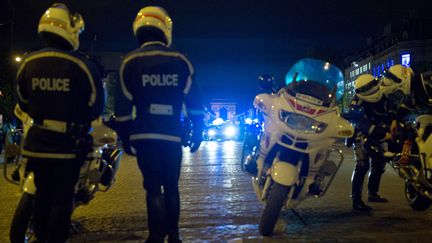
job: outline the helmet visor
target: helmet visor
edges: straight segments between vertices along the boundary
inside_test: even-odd
[[[361,87],[355,89],[355,93],[362,95],[367,96],[374,94],[379,91],[380,80],[378,79],[373,79],[372,81],[365,85]]]
[[[81,15],[82,14],[76,13],[71,13],[70,16],[71,27],[79,34],[81,34],[84,30],[84,21]]]
[[[386,72],[384,72],[383,77],[389,79],[390,79],[397,83],[401,83],[402,81],[402,80],[392,73],[388,71]]]

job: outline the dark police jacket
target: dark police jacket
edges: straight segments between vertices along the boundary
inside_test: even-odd
[[[99,117],[103,109],[105,98],[101,79],[101,75],[95,65],[85,56],[79,53],[50,48],[46,48],[29,54],[22,63],[17,73],[16,88],[19,105],[34,121],[26,136],[22,154],[28,157],[62,159],[74,159],[81,143],[77,141],[86,136],[89,129],[91,121]]]
[[[394,115],[396,112],[392,111],[389,107],[387,97],[383,96],[380,100],[374,103],[364,101],[360,99],[355,94],[350,105],[350,109],[354,110],[358,110],[360,107],[363,111],[363,115],[350,120],[352,121],[356,130],[356,134],[354,136],[360,137],[365,136],[372,139],[376,139],[380,140],[385,137],[386,133],[389,132],[389,127],[392,120],[395,119]]]
[[[183,106],[185,106],[188,118],[193,122],[202,122],[203,112],[203,106],[201,96],[196,83],[191,81],[194,71],[191,62],[182,54],[171,49],[161,42],[146,42],[141,47],[130,53],[124,58],[120,70],[120,83],[115,101],[115,110],[117,129],[123,141],[129,141],[133,142],[145,140],[154,140],[176,142],[182,142],[182,125],[180,121]]]

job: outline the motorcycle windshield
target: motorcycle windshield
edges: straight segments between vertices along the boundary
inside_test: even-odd
[[[316,105],[320,105],[328,107],[335,105],[335,100],[341,99],[343,95],[343,75],[340,69],[328,62],[325,62],[317,59],[305,58],[296,62],[286,75],[286,91],[297,98],[301,99]]]

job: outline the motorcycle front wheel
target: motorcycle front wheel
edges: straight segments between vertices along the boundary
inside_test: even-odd
[[[266,236],[271,236],[273,233],[274,227],[276,223],[283,205],[290,189],[290,187],[279,184],[277,182],[273,182],[262,216],[260,221],[259,228],[261,235]]]
[[[12,243],[19,242],[26,242],[32,236],[31,223],[31,219],[33,210],[34,200],[34,195],[29,194],[24,192],[21,197],[17,207],[15,211],[10,230],[10,239]]]
[[[432,200],[429,198],[420,193],[415,182],[411,180],[407,180],[405,183],[405,196],[408,203],[411,208],[417,211],[423,211],[429,208],[432,203]]]

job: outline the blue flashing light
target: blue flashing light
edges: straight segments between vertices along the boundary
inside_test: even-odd
[[[245,124],[249,124],[248,125],[252,124],[252,119],[250,118],[246,118],[245,120]]]

